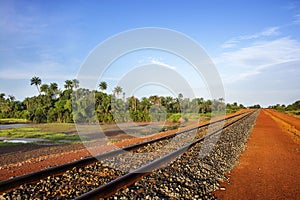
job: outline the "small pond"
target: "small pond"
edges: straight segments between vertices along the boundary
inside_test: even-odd
[[[1,140],[6,143],[24,143],[22,144],[31,143],[48,143],[52,141],[46,139],[40,138],[12,138],[0,137],[0,141]]]

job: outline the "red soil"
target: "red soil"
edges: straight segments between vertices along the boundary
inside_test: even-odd
[[[242,154],[239,160],[239,164],[227,175],[230,177],[230,185],[222,183],[226,190],[214,192],[219,199],[299,199],[300,195],[300,174],[299,170],[300,162],[300,146],[293,141],[290,134],[284,129],[282,129],[282,125],[278,120],[274,120],[270,115],[270,111],[262,110],[259,115],[255,126],[247,144],[247,148]],[[300,119],[295,118],[281,113],[277,114],[294,126],[299,127],[300,123]],[[271,111],[273,115],[275,111]]]

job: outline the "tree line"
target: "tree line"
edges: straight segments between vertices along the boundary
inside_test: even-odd
[[[152,95],[148,97],[144,97],[140,99],[134,96],[127,97],[121,86],[117,86],[113,89],[112,94],[107,93],[107,83],[103,81],[98,85],[98,90],[91,90],[79,87],[79,82],[77,79],[69,80],[65,80],[64,89],[60,89],[57,83],[42,84],[42,80],[38,77],[34,76],[30,81],[31,85],[36,87],[39,95],[25,98],[23,101],[16,101],[12,95],[8,95],[5,99],[5,93],[0,93],[0,118],[21,118],[29,120],[35,123],[56,122],[93,122],[97,121],[110,123],[115,122],[121,122],[132,121],[137,122],[160,121],[172,118],[174,122],[179,120],[181,111],[199,116],[209,114],[214,110],[218,112],[226,109],[229,113],[245,107],[241,104],[234,103],[225,105],[223,97],[217,100],[206,100],[202,98],[193,98],[195,99],[184,98],[182,94],[179,94],[178,97]]]
[[[283,105],[278,104],[270,106],[269,107],[269,108],[277,110],[282,112],[286,112],[297,115],[300,115],[300,100],[299,100],[295,102],[286,106],[287,105],[281,104]]]

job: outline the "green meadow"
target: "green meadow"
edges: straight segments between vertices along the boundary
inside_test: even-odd
[[[72,142],[76,142],[80,141],[80,137],[77,134],[76,129],[74,124],[64,123],[50,123],[46,124],[36,124],[38,125],[32,124],[24,127],[20,127],[5,129],[0,130],[0,137],[4,137],[8,139],[21,138],[37,138],[49,140],[49,142],[57,143],[61,140],[66,140]]]

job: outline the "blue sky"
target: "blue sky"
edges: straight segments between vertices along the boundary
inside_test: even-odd
[[[44,83],[57,82],[62,89],[65,80],[75,78],[83,62],[92,50],[100,43],[111,36],[130,29],[145,27],[160,27],[178,31],[192,38],[204,48],[215,64],[221,76],[225,90],[225,98],[227,102],[237,102],[246,105],[260,104],[266,106],[278,103],[283,104],[288,104],[292,103],[300,98],[300,1],[281,1],[277,0],[269,1],[251,0],[229,1],[203,0],[199,1],[157,0],[138,0],[60,1],[26,1],[0,0],[0,92],[9,95],[13,95],[20,100],[27,96],[37,95],[36,89],[30,85],[30,77],[39,76]],[[164,59],[157,54],[146,52],[144,57],[148,62],[175,66],[180,69],[182,63],[168,58]],[[107,75],[107,81],[112,89],[116,83],[110,77],[117,77],[120,72],[116,64]]]

